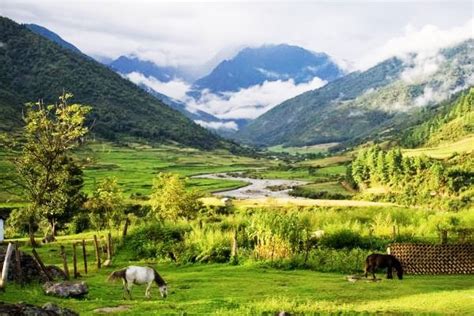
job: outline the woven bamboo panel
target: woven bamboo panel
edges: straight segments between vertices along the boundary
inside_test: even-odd
[[[418,244],[406,244],[399,243],[390,245],[390,253],[400,260],[405,273],[410,274],[474,274],[474,244],[452,244],[440,245]]]

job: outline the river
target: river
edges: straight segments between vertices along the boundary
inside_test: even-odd
[[[192,177],[195,178],[220,179],[238,180],[239,181],[248,182],[247,186],[241,188],[213,193],[217,196],[230,197],[240,199],[253,199],[269,197],[276,198],[299,199],[288,194],[292,187],[305,184],[309,182],[295,180],[275,179],[255,179],[246,177],[232,176],[226,173],[217,173],[213,174],[205,174]]]

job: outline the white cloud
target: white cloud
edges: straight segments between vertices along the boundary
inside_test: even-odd
[[[0,0],[0,14],[22,23],[36,23],[51,29],[89,55],[104,55],[111,58],[134,53],[142,58],[151,59],[159,65],[201,65],[217,53],[230,47],[257,45],[268,43],[286,43],[301,46],[314,51],[326,52],[337,60],[355,61],[373,53],[374,48],[380,47],[390,39],[406,36],[400,32],[407,25],[413,25],[414,30],[430,24],[439,30],[451,28],[472,18],[472,1],[350,1],[305,1],[295,3],[291,1],[215,1],[211,2],[193,1],[108,0]],[[398,49],[396,40],[383,51],[376,50],[377,60]]]
[[[238,127],[236,123],[232,121],[224,122],[208,122],[200,120],[195,120],[194,122],[206,128],[217,129],[223,129],[238,130]]]
[[[418,62],[423,64],[423,61],[436,61],[435,57],[441,48],[452,46],[474,37],[474,20],[472,17],[468,22],[463,25],[444,29],[434,25],[429,24],[417,29],[409,24],[405,29],[405,33],[401,36],[395,37],[389,40],[382,46],[364,57],[356,64],[356,68],[361,69],[365,69],[369,68],[377,63],[394,56],[399,57],[410,62],[410,54],[415,53],[421,56]],[[432,63],[427,69],[421,71],[429,71],[435,67]]]
[[[438,54],[433,55],[424,53],[423,52],[409,57],[405,60],[405,63],[408,67],[401,73],[400,78],[404,81],[410,84],[416,84],[422,83],[429,79],[431,75],[435,74],[439,69],[441,65],[445,60],[445,59],[442,55]]]
[[[313,80],[307,83],[295,84],[292,79],[285,81],[266,81],[262,84],[239,90],[238,92],[226,92],[221,96],[204,91],[200,99],[196,101],[190,99],[186,102],[188,107],[205,111],[212,114],[221,119],[253,119],[264,113],[284,101],[307,91],[319,88],[327,83],[316,76]]]
[[[131,73],[124,76],[134,83],[138,85],[143,84],[151,88],[157,92],[161,93],[167,96],[179,100],[183,100],[186,96],[186,92],[189,90],[190,86],[188,83],[179,79],[172,80],[168,82],[162,82],[153,77],[147,77],[140,73],[136,72]]]

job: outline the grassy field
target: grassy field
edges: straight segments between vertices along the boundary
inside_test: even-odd
[[[424,155],[435,158],[442,159],[447,158],[453,155],[453,153],[470,152],[472,153],[474,150],[474,136],[471,136],[452,143],[442,144],[435,147],[425,147],[414,149],[406,149],[402,151],[404,155],[411,156],[417,156]]]
[[[271,152],[282,153],[288,153],[293,155],[300,154],[310,154],[327,153],[329,149],[339,144],[337,143],[328,143],[324,144],[321,144],[309,146],[295,147],[284,147],[281,145],[274,146],[266,148]]]
[[[85,186],[84,191],[89,194],[93,191],[97,183],[106,177],[116,177],[127,199],[132,193],[149,194],[152,186],[152,180],[159,172],[169,172],[176,173],[184,177],[190,177],[197,174],[246,170],[272,164],[268,161],[236,156],[223,151],[205,152],[194,149],[165,146],[153,148],[143,146],[129,147],[119,147],[108,144],[91,144],[75,154],[85,162],[84,175]],[[205,193],[238,188],[246,185],[243,181],[214,179],[199,179],[189,178],[188,186]],[[0,203],[4,206],[22,202],[17,196],[2,190],[0,194]],[[0,152],[0,172],[5,173],[10,169],[3,152]]]
[[[152,290],[152,299],[148,300],[144,296],[144,286],[135,286],[133,292],[133,300],[122,301],[121,283],[108,283],[105,278],[112,271],[131,264],[154,264],[150,262],[128,262],[120,252],[114,259],[113,267],[97,270],[94,266],[93,248],[88,247],[89,274],[80,278],[88,283],[90,290],[88,297],[82,300],[53,298],[44,295],[39,284],[22,287],[9,283],[6,292],[1,294],[1,300],[7,302],[26,301],[37,305],[51,302],[74,309],[84,315],[94,315],[96,308],[124,306],[127,310],[117,314],[150,315],[162,314],[179,315],[213,314],[218,315],[253,315],[265,313],[273,314],[282,310],[297,313],[378,313],[382,312],[393,313],[462,314],[468,315],[474,308],[474,276],[406,276],[404,280],[383,280],[379,282],[368,282],[363,280],[353,284],[346,281],[343,274],[331,273],[323,273],[301,270],[281,271],[253,263],[236,266],[226,264],[192,265],[179,266],[168,263],[159,263],[155,266],[169,284],[169,295],[167,299],[160,299],[156,286]],[[55,243],[40,248],[39,253],[47,264],[60,264],[58,253],[59,245]],[[68,243],[73,239],[79,239],[85,236],[69,236],[61,242]],[[66,249],[70,250],[70,243]],[[83,271],[81,264],[79,270]]]

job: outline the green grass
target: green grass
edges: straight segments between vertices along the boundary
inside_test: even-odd
[[[402,151],[404,155],[411,156],[416,156],[425,155],[430,157],[442,159],[447,158],[451,156],[455,153],[470,152],[474,152],[474,136],[471,136],[455,142],[446,143],[433,147],[425,147],[414,149],[406,149]]]
[[[337,176],[341,176],[345,175],[346,169],[345,165],[331,165],[329,166],[321,167],[313,169],[313,173],[310,174],[308,167],[301,167],[297,166],[288,170],[268,169],[263,169],[251,173],[259,177],[267,179],[285,179],[302,180],[309,181],[325,179],[331,177]]]
[[[335,146],[339,144],[337,143],[328,143],[324,144],[321,144],[309,146],[297,147],[285,147],[281,145],[274,146],[266,148],[271,152],[282,153],[286,153],[294,155],[299,154],[310,154],[327,153],[330,148]]]
[[[200,174],[243,170],[260,166],[263,162],[249,158],[235,156],[223,151],[205,152],[193,149],[164,146],[156,148],[125,148],[101,144],[102,145],[90,145],[87,151],[80,152],[81,156],[97,162],[93,163],[84,170],[85,176],[85,191],[89,193],[94,189],[96,183],[105,177],[113,176],[117,178],[125,193],[129,194],[138,192],[144,194],[150,193],[153,178],[160,172],[167,172],[176,173],[184,177],[188,177]],[[210,192],[241,187],[245,184],[239,181],[200,179],[189,179],[189,186],[204,192]]]
[[[264,313],[273,314],[282,310],[299,313],[371,312],[449,314],[469,314],[474,308],[474,276],[406,276],[404,280],[388,280],[384,279],[380,282],[367,282],[363,280],[353,284],[346,281],[343,274],[331,273],[323,273],[301,270],[283,271],[252,264],[236,266],[225,264],[175,266],[170,263],[160,263],[155,266],[169,284],[169,297],[165,300],[159,298],[157,287],[152,288],[152,300],[144,299],[144,286],[135,286],[133,290],[134,300],[122,300],[121,282],[109,283],[105,279],[111,271],[133,264],[154,264],[150,262],[128,262],[120,252],[115,258],[113,267],[97,270],[94,266],[92,247],[88,247],[89,274],[80,278],[88,283],[90,292],[84,300],[64,299],[45,296],[39,284],[32,284],[22,288],[15,284],[9,283],[5,293],[1,293],[1,301],[14,302],[22,301],[40,305],[50,301],[73,309],[84,315],[93,315],[96,308],[126,305],[131,309],[121,314],[147,315],[166,314],[181,314],[256,315]],[[39,248],[39,253],[47,264],[61,264],[58,254],[59,244],[53,244]],[[68,239],[79,238],[83,236],[69,236]],[[81,262],[78,270],[83,271]]]
[[[339,182],[335,181],[331,182],[315,183],[302,186],[301,187],[308,191],[313,192],[320,192],[325,191],[329,193],[334,194],[352,195],[352,193],[346,190]]]

